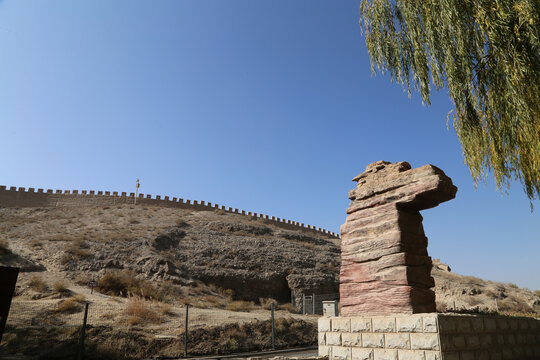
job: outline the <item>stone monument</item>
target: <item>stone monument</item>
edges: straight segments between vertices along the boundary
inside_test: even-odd
[[[457,189],[452,183],[451,179],[435,166],[427,165],[413,170],[406,161],[393,164],[383,161],[378,161],[367,166],[365,171],[352,180],[357,182],[357,188],[348,192],[351,203],[347,211],[348,215],[345,224],[341,226],[342,242],[340,284],[340,295],[343,315],[407,313],[435,312],[435,298],[434,293],[430,288],[434,287],[434,280],[430,275],[432,262],[427,252],[427,239],[423,231],[422,220],[419,210],[431,208],[455,197]]]
[[[340,286],[341,315],[319,318],[319,356],[328,356],[330,360],[457,360],[540,359],[540,319],[474,314],[437,314],[435,306],[434,281],[430,274],[432,262],[427,252],[427,239],[423,230],[420,210],[431,208],[455,197],[457,189],[443,171],[432,165],[427,165],[414,169],[406,162],[392,163],[378,161],[367,166],[366,171],[354,178],[358,186],[349,192],[350,203],[345,224],[341,228],[342,236]]]

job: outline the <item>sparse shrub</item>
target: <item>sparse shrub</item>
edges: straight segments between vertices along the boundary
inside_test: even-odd
[[[75,257],[79,259],[83,259],[91,256],[91,252],[88,250],[89,246],[84,240],[79,239],[67,244],[64,250],[65,254],[62,256],[61,261],[64,265],[69,262]]]
[[[171,315],[173,314],[171,306],[168,304],[161,304],[158,310],[160,315],[164,316],[167,315]]]
[[[226,211],[222,209],[217,209],[213,211],[218,215],[225,215],[226,213]]]
[[[127,322],[131,325],[142,323],[154,323],[156,324],[161,322],[160,316],[158,314],[152,307],[150,303],[140,299],[130,299],[127,304],[124,313],[129,316]]]
[[[46,292],[48,290],[48,286],[47,285],[41,277],[37,275],[34,275],[30,280],[29,284],[30,288],[37,292],[42,293]]]
[[[269,298],[259,298],[259,302],[262,308],[269,310],[271,309],[271,305],[274,304],[274,308],[277,309],[277,305],[278,303],[275,299]]]
[[[190,226],[188,225],[190,224],[186,222],[186,221],[182,219],[178,219],[176,222],[176,226],[181,228],[186,227]]]
[[[83,310],[84,296],[81,297],[77,296],[75,297],[69,298],[61,301],[57,304],[56,311],[62,313],[74,313],[79,312]]]
[[[125,297],[130,296],[138,296],[147,299],[151,299],[162,300],[163,297],[153,285],[148,281],[136,278],[134,273],[130,271],[124,271],[122,272],[107,272],[98,282],[97,290],[102,293],[117,296],[121,296]]]
[[[250,301],[233,301],[226,306],[226,310],[241,312],[248,312],[255,309],[256,307],[254,303]]]
[[[54,290],[58,293],[62,293],[67,291],[68,289],[66,283],[62,281],[56,281],[53,286]]]
[[[133,218],[129,220],[129,224],[140,224],[140,221],[137,219]]]

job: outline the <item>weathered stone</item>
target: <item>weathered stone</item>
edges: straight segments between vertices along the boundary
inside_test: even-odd
[[[399,334],[385,334],[385,348],[400,349],[410,349],[410,343],[409,334],[401,334],[397,333]]]
[[[325,333],[323,332],[319,332],[318,335],[318,345],[323,345],[327,344],[325,342]]]
[[[393,317],[377,317],[372,319],[373,329],[374,332],[394,332],[395,330],[395,318]]]
[[[362,337],[362,341],[363,347],[372,348],[382,348],[384,345],[384,336],[383,334],[373,333],[364,333]]]
[[[354,332],[367,332],[371,331],[371,319],[369,318],[351,318],[351,331]]]
[[[438,331],[437,326],[437,320],[435,316],[431,317],[423,317],[423,326],[424,332],[430,333],[431,332],[436,332]]]
[[[372,349],[358,348],[352,348],[352,360],[373,360],[373,351]]]
[[[341,333],[337,332],[329,332],[327,333],[326,334],[326,344],[329,345],[341,345]]]
[[[399,360],[426,360],[425,356],[424,351],[406,350],[398,350],[398,356]]]
[[[413,170],[407,162],[391,164],[383,161],[368,165],[365,172],[352,179],[358,182],[357,188],[349,192],[349,197],[352,201],[347,211],[348,218],[341,228],[342,240],[342,260],[340,278],[340,285],[342,316],[352,316],[362,314],[383,314],[435,312],[434,292],[430,289],[435,285],[430,273],[432,265],[431,259],[427,254],[427,243],[419,210],[430,208],[454,197],[457,190],[448,177],[439,168],[429,165]]]
[[[318,319],[318,331],[321,332],[327,332],[331,331],[331,321],[329,318],[325,318],[323,317]]]
[[[358,333],[343,333],[342,336],[342,345],[345,346],[362,346],[362,334]]]
[[[318,355],[321,356],[328,356],[330,359],[331,353],[331,346],[327,346],[319,345],[318,350]]]
[[[411,349],[435,350],[439,350],[440,348],[437,334],[431,334],[411,333],[410,335]]]
[[[332,321],[332,331],[336,331],[349,332],[350,330],[350,319],[348,318],[333,318]]]
[[[374,360],[398,360],[398,354],[397,350],[389,349],[374,349]]]
[[[397,331],[400,332],[422,332],[422,317],[418,316],[409,316],[405,317],[397,317],[396,320]]]
[[[351,349],[346,347],[341,347],[337,346],[332,348],[332,351],[333,359],[338,360],[347,360],[351,359]]]

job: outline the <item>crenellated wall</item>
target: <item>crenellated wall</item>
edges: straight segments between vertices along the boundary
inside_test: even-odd
[[[156,195],[153,199],[151,194],[139,194],[136,198],[134,193],[86,190],[52,190],[18,187],[7,187],[0,184],[0,207],[55,207],[106,206],[124,204],[135,204],[135,199],[137,205],[149,205],[197,210],[204,211],[222,210],[226,212],[273,221],[281,227],[291,229],[303,229],[325,234],[339,238],[339,234],[317,227],[282,218],[238,209],[203,201],[189,200],[173,197]]]

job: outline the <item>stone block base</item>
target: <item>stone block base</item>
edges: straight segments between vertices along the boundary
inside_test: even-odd
[[[484,315],[470,315],[425,313],[410,315],[319,318],[319,356],[328,356],[330,360],[507,360],[540,359],[540,319]]]

